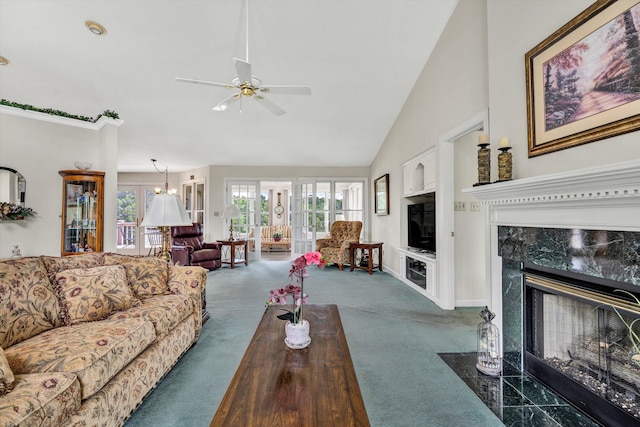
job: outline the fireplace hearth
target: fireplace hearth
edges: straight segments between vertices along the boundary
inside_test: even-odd
[[[560,393],[570,402],[604,425],[611,426],[640,426],[640,367],[638,363],[637,340],[640,335],[640,306],[629,291],[621,292],[615,284],[610,287],[598,285],[589,280],[572,280],[553,278],[526,268],[524,278],[524,365],[526,371]]]

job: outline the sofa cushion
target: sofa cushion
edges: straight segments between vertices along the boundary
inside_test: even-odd
[[[52,328],[60,325],[58,301],[54,290],[47,276],[46,271],[40,259],[36,257],[20,258],[0,261],[0,347],[5,348]]]
[[[99,320],[105,318],[114,311],[126,309],[139,304],[139,300],[134,295],[127,283],[125,269],[122,265],[107,265],[98,267],[71,269],[57,273],[55,277],[58,294],[60,300],[62,321],[66,325],[71,325],[83,322]]]
[[[0,399],[0,426],[25,426],[56,427],[61,425],[81,406],[80,385],[75,374],[70,373],[53,372],[24,375],[16,375],[15,387],[12,393]]]
[[[14,381],[15,380],[14,375],[4,354],[4,351],[0,347],[0,397],[5,395],[12,390]]]
[[[161,295],[143,299],[141,305],[126,310],[117,312],[111,315],[108,319],[143,318],[150,320],[153,324],[156,333],[157,339],[159,339],[176,327],[179,323],[193,313],[193,304],[191,300],[188,296],[178,295]]]
[[[66,270],[78,268],[87,268],[102,265],[104,260],[104,254],[100,252],[90,252],[77,255],[63,257],[43,256],[41,258],[47,271],[50,280],[52,284],[55,284],[55,275],[59,272]]]
[[[128,318],[85,323],[51,330],[4,350],[14,374],[61,372],[68,372],[76,374],[81,385],[82,399],[86,399],[102,388],[109,380],[155,340],[156,335],[152,323],[142,318]]]
[[[124,266],[129,286],[131,287],[136,295],[141,298],[148,296],[169,294],[167,281],[168,277],[168,264],[166,260],[156,257],[146,257],[130,256],[108,253],[104,257],[104,265],[120,264]]]

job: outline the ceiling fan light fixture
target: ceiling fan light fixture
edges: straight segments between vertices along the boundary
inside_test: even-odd
[[[6,58],[2,56],[0,56],[0,66],[7,66],[9,64],[9,60]]]
[[[86,22],[85,20],[85,25],[89,30],[89,31],[95,35],[100,36],[106,34],[106,28],[102,25],[96,22],[91,20],[87,20]]]

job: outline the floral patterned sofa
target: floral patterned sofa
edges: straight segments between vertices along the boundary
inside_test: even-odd
[[[132,257],[107,253],[87,253],[81,255],[65,257],[28,257],[0,261],[0,426],[121,426],[146,396],[189,348],[197,341],[202,324],[201,313],[201,295],[206,284],[206,270],[200,267],[171,266],[157,257]]]

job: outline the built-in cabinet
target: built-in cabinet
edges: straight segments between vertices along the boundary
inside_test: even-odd
[[[403,192],[405,197],[414,196],[431,192],[436,190],[436,153],[435,148],[431,148],[418,156],[410,160],[403,164]]]
[[[63,180],[62,203],[62,223],[61,252],[62,256],[94,251],[99,252],[103,251],[103,238],[104,172],[79,170],[63,170],[59,172]]]
[[[434,255],[416,252],[412,250],[399,248],[400,260],[400,266],[402,270],[401,279],[405,283],[424,295],[432,299],[436,296],[436,259]]]

